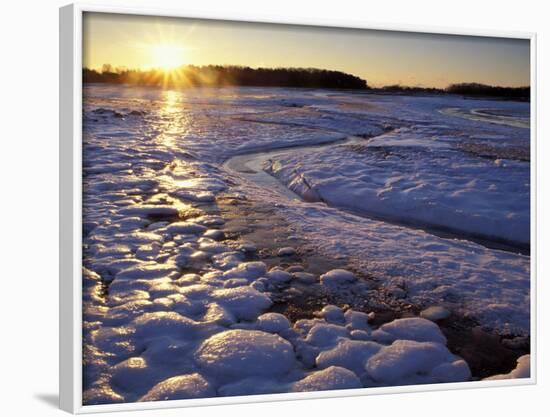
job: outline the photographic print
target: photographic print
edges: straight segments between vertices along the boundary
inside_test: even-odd
[[[531,357],[531,47],[529,39],[460,35],[83,12],[82,33],[82,402],[91,405],[363,389],[455,383],[530,378]]]

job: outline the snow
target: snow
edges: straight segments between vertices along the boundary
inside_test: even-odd
[[[243,278],[247,279],[251,281],[262,276],[266,274],[267,270],[266,265],[262,262],[249,262],[245,263],[242,263],[238,266],[231,269],[223,274],[224,278]]]
[[[275,284],[284,283],[289,281],[292,279],[292,275],[289,273],[285,271],[281,270],[275,270],[271,269],[266,275],[265,278],[267,278],[268,282],[275,283]]]
[[[278,313],[265,313],[258,317],[257,322],[257,326],[259,330],[270,333],[280,333],[290,328],[290,323],[288,319],[282,314]]]
[[[446,339],[439,328],[436,324],[426,319],[418,317],[412,318],[404,318],[395,320],[389,323],[383,324],[379,329],[375,330],[372,334],[373,339],[379,341],[387,343],[400,339],[412,340],[420,342],[434,342],[444,344],[446,344]]]
[[[119,363],[113,367],[111,381],[114,387],[124,392],[139,394],[147,391],[150,384],[151,372],[151,368],[148,367],[145,359],[141,357],[133,357]]]
[[[444,307],[438,306],[430,306],[420,312],[420,316],[423,318],[433,321],[437,321],[446,319],[450,316],[450,312],[446,309]]]
[[[243,330],[237,329],[219,333],[211,337],[201,344],[195,355],[198,365],[207,372],[221,374],[225,377],[274,376],[285,374],[293,368],[295,359],[292,345],[287,341],[276,335],[256,330]]]
[[[120,281],[126,279],[134,280],[139,279],[155,279],[164,277],[172,275],[178,269],[172,265],[161,265],[154,263],[150,264],[139,264],[133,267],[128,268],[121,271],[117,273],[116,278]]]
[[[198,373],[186,375],[181,375],[169,378],[157,384],[138,401],[155,401],[168,400],[211,397],[215,395],[215,391],[211,384]]]
[[[177,335],[179,337],[183,337],[187,338],[196,336],[199,331],[204,330],[204,326],[178,313],[161,311],[157,312],[145,313],[140,316],[131,323],[132,326],[135,330],[135,337],[139,339],[155,338],[161,336]]]
[[[293,224],[299,225],[300,231],[310,243],[310,248],[327,257],[346,259],[354,270],[359,270],[381,282],[386,291],[415,304],[426,305],[443,302],[456,313],[472,317],[487,329],[504,334],[527,335],[530,328],[529,309],[530,301],[530,257],[500,250],[495,250],[464,240],[442,238],[422,231],[355,216],[323,205],[292,202],[285,206],[288,217]]]
[[[402,384],[412,384],[440,382],[457,382],[469,380],[469,372],[458,372],[452,367],[443,369],[441,365],[458,362],[459,358],[451,354],[443,344],[431,342],[420,342],[409,340],[397,340],[390,345],[381,348],[379,352],[369,358],[366,365],[366,370],[370,377],[378,383],[393,385]],[[464,367],[463,361],[458,363],[455,367]]]
[[[359,388],[362,387],[360,380],[356,377],[354,373],[341,367],[332,366],[320,371],[314,372],[303,379],[297,382],[292,385],[292,390],[300,392],[305,391],[314,391],[335,390]]]
[[[212,294],[212,299],[214,300],[226,308],[239,319],[251,320],[258,316],[263,311],[269,307],[272,303],[269,297],[250,287],[242,286],[241,287],[215,290]]]
[[[326,305],[321,311],[321,316],[327,321],[331,323],[343,323],[345,320],[344,311],[343,313],[342,309],[337,306],[333,305]]]
[[[314,346],[321,347],[329,347],[334,345],[340,337],[347,337],[349,333],[347,329],[344,327],[332,324],[321,323],[313,326],[310,330],[307,336],[306,341],[310,344]]]
[[[251,88],[175,91],[104,85],[84,87],[83,212],[83,396],[85,404],[162,400],[471,380],[469,367],[461,358],[450,353],[436,321],[445,316],[440,308],[479,323],[489,330],[529,340],[529,256],[493,249],[471,242],[469,232],[519,243],[529,241],[523,226],[528,222],[528,131],[506,115],[526,108],[526,104],[452,98],[389,97],[341,92]],[[285,221],[292,236],[285,244],[277,235],[267,251],[259,238],[253,242],[226,227],[227,220],[218,203],[228,196],[252,206],[259,200]],[[381,325],[369,306],[381,294],[390,294],[423,310],[420,317],[399,318]],[[321,305],[306,313],[312,318],[292,320],[283,308],[289,297],[300,298],[302,294],[322,293]],[[453,229],[454,239],[419,230],[406,222],[425,222]],[[520,358],[516,370],[493,378],[511,378],[529,375],[529,359]],[[313,252],[332,266],[303,262]],[[383,218],[369,218],[366,212],[376,209]],[[370,302],[357,308],[349,299]],[[277,179],[262,171],[263,162]],[[345,143],[347,135],[362,136]],[[449,107],[461,111],[441,112]]]
[[[343,339],[333,348],[322,352],[316,357],[316,365],[320,368],[327,368],[331,366],[336,366],[345,368],[354,372],[359,377],[363,375],[365,371],[365,363],[370,357],[379,351],[382,345],[369,341],[362,341]]]
[[[356,278],[353,273],[342,269],[336,269],[328,272],[322,275],[321,275],[320,279],[322,284],[328,287],[335,287],[340,285],[344,285],[348,283],[355,282]]]
[[[528,115],[528,104],[467,100],[458,100],[451,98],[416,98],[410,97],[389,104],[380,98],[371,98],[380,107],[360,113],[372,126],[379,127],[390,118],[394,130],[367,140],[357,140],[338,146],[305,149],[271,155],[266,161],[268,171],[308,201],[324,201],[331,205],[400,222],[418,224],[460,233],[507,240],[525,244],[529,242],[529,176],[529,130],[522,127],[489,124],[456,117],[456,113],[448,113],[440,110],[460,105],[465,112],[476,106],[506,111],[520,109]],[[394,108],[398,108],[400,120],[396,120]],[[338,130],[345,131],[345,126],[337,126]]]

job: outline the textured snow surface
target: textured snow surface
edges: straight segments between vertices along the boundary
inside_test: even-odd
[[[420,305],[427,305],[444,302],[460,313],[472,318],[488,328],[504,333],[519,334],[528,334],[530,327],[529,313],[530,297],[530,257],[489,248],[467,241],[441,238],[422,231],[401,227],[378,221],[362,218],[320,205],[293,203],[287,214],[294,224],[299,224],[303,233],[308,236],[314,248],[327,257],[347,258],[353,267],[379,279],[388,291]]]
[[[408,148],[423,148],[412,158],[422,162],[418,180],[431,186],[455,172],[442,173],[421,154],[433,148],[438,158],[446,152],[459,171],[479,148],[464,151],[455,146],[457,131],[447,132],[449,140],[436,138],[428,143],[418,123],[433,131],[435,118],[457,129],[467,122],[466,138],[485,144],[484,152],[500,152],[499,160],[471,162],[481,179],[467,188],[479,197],[494,174],[495,198],[479,198],[478,206],[466,205],[471,197],[456,195],[453,205],[466,204],[455,226],[477,221],[469,217],[476,209],[498,222],[501,231],[519,241],[525,216],[524,169],[529,164],[507,148],[525,148],[521,128],[452,116],[438,110],[464,106],[513,108],[517,103],[472,102],[450,98],[399,98],[335,92],[270,89],[207,89],[182,92],[107,86],[86,86],[84,90],[83,265],[83,379],[85,404],[167,400],[232,395],[355,388],[407,384],[466,381],[472,378],[467,364],[448,350],[445,338],[436,323],[416,316],[374,326],[368,322],[372,316],[344,305],[325,305],[310,313],[313,318],[294,321],[274,310],[277,289],[295,283],[320,288],[329,294],[353,294],[368,298],[370,288],[359,272],[374,276],[384,291],[422,306],[443,304],[457,314],[463,314],[496,331],[527,334],[529,327],[529,257],[487,248],[471,242],[446,239],[400,225],[358,217],[320,203],[285,199],[224,170],[220,163],[230,156],[269,148],[332,142],[350,135],[375,136],[404,124],[414,131],[396,131],[385,139],[404,156]],[[313,274],[298,266],[268,268],[258,257],[261,247],[229,237],[224,228],[225,219],[212,209],[223,192],[238,196],[252,195],[273,206],[320,255],[345,261],[350,267]],[[369,155],[336,146],[334,155],[355,152],[362,160],[345,159],[312,174],[309,157],[318,158],[324,150],[297,155],[294,169],[303,170],[302,185],[318,178],[335,179],[329,190],[347,195],[342,178],[349,175],[369,185],[374,174],[385,181],[388,171],[412,169],[407,163],[371,161]],[[396,182],[388,193],[388,207],[411,214],[416,211],[391,194],[403,194],[405,187]],[[277,256],[284,263],[300,255],[302,247],[283,246]],[[520,359],[518,368],[503,378],[528,376],[528,361]],[[440,218],[448,202],[443,196],[431,213]],[[502,198],[512,186],[516,187],[517,206]],[[278,174],[284,180],[289,164],[281,159]],[[458,179],[442,189],[445,193],[459,183]],[[347,171],[334,174],[341,161]],[[370,186],[355,186],[361,194]],[[507,209],[509,225],[501,221]],[[501,141],[505,150],[492,149]]]
[[[253,376],[275,376],[284,374],[290,371],[294,365],[294,354],[292,345],[287,341],[276,335],[254,330],[230,330],[215,335],[206,340],[199,348],[196,354],[196,359],[199,366],[212,373],[216,373],[228,377]]]

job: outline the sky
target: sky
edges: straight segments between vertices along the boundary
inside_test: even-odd
[[[455,82],[476,82],[493,85],[510,86],[528,86],[530,82],[530,50],[529,40],[384,31],[254,23],[98,13],[85,13],[83,25],[83,66],[100,70],[103,64],[134,69],[169,68],[181,65],[240,65],[254,67],[307,67],[342,71],[364,78],[372,87],[395,84],[428,87],[444,87]]]

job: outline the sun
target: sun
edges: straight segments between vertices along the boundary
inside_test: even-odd
[[[154,67],[166,70],[172,70],[180,66],[185,64],[185,49],[179,45],[166,43],[161,43],[150,46],[152,63]]]

